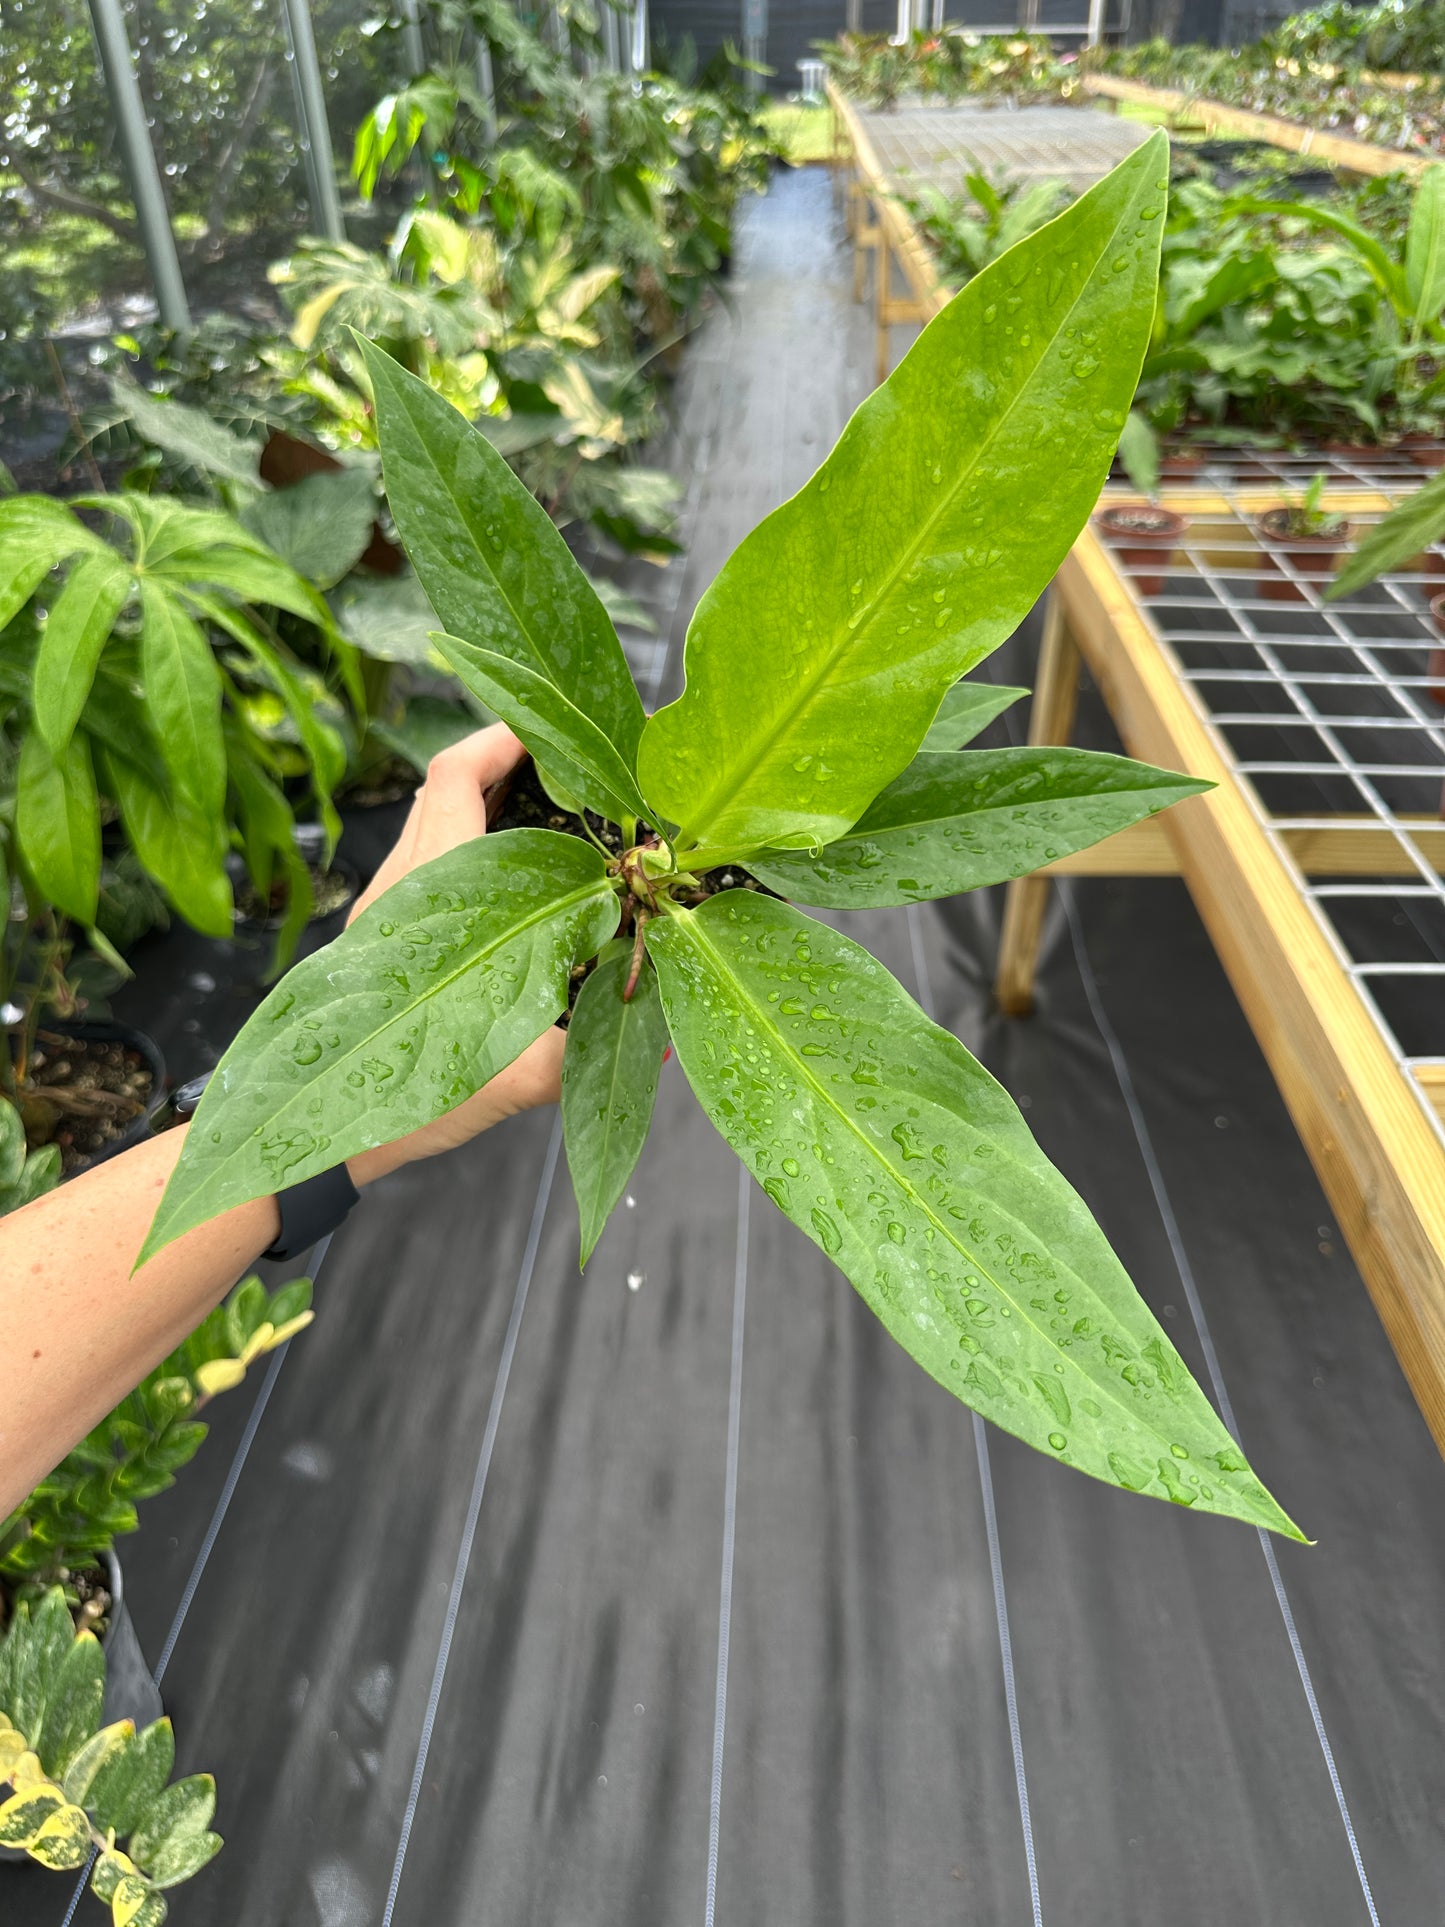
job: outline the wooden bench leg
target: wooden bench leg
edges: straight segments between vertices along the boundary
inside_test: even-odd
[[[879,386],[887,380],[890,370],[890,349],[889,326],[891,267],[892,259],[887,237],[880,221],[875,238],[875,381]]]
[[[1001,1012],[1012,1017],[1031,1014],[1038,948],[1050,883],[1046,877],[1034,875],[1013,880],[1007,887],[995,984],[996,999]],[[1030,744],[1063,744],[1069,740],[1076,710],[1080,660],[1077,646],[1068,628],[1061,596],[1056,587],[1049,592],[1029,732]]]

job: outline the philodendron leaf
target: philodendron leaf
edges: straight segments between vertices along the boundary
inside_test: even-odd
[[[233,892],[225,867],[225,836],[223,820],[204,814],[189,795],[165,792],[144,769],[122,754],[106,750],[101,758],[105,788],[118,807],[130,842],[143,867],[162,886],[181,915],[198,930],[220,939],[233,933]]]
[[[520,829],[476,838],[417,868],[393,886],[325,949],[296,966],[250,1018],[212,1076],[141,1254],[142,1262],[183,1232],[227,1209],[333,1167],[360,1151],[389,1143],[455,1107],[511,1062],[565,1010],[570,971],[577,958],[593,955],[616,930],[619,906],[600,853],[581,839],[544,830]]]
[[[631,967],[633,943],[618,939],[606,946],[582,987],[570,1019],[563,1062],[561,1107],[566,1147],[581,1225],[581,1261],[584,1266],[630,1177],[648,1133],[667,1037],[654,968],[645,957],[630,1001],[623,997]]]
[[[816,847],[841,835],[917,751],[948,687],[1010,634],[1047,584],[1096,502],[1134,393],[1153,315],[1169,148],[1161,131],[1061,215],[978,274],[926,329],[890,379],[861,406],[817,475],[743,541],[700,601],[688,633],[684,695],[649,719],[639,752],[638,779],[647,798],[682,827],[682,841],[741,852],[765,846]]]
[[[524,663],[440,632],[431,638],[468,690],[511,727],[528,748],[558,771],[565,767],[573,794],[610,822],[648,814],[629,765],[605,733],[549,679]]]
[[[953,1036],[932,1024],[873,957],[837,932],[754,892],[725,892],[697,910],[655,919],[646,930],[671,1033],[685,1072],[714,1123],[781,1209],[838,1263],[893,1336],[938,1382],[982,1414],[1046,1454],[1110,1483],[1301,1537],[1261,1484],[1132,1285],[1079,1197],[1039,1151],[1010,1098]]]
[[[893,905],[948,896],[1021,876],[1087,846],[1212,785],[1106,753],[1050,746],[920,755],[877,799],[850,832],[811,858],[805,853],[773,853],[751,859],[749,867],[767,886],[796,901],[819,906],[850,907]]]
[[[1445,469],[1441,470],[1373,525],[1324,591],[1327,601],[1354,593],[1382,574],[1394,570],[1445,535]]]
[[[601,602],[546,512],[488,441],[445,400],[372,344],[360,342],[373,389],[385,484],[393,516],[421,584],[447,631],[487,650],[510,657],[545,677],[588,714],[613,743],[630,769],[634,768],[644,712],[619,642]],[[578,792],[577,775],[553,756],[547,764],[568,794]]]
[[[920,748],[928,752],[954,751],[962,748],[1010,706],[1030,693],[1027,689],[1002,685],[959,681],[947,692]]]

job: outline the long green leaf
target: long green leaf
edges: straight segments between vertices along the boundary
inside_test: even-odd
[[[100,655],[134,583],[131,569],[111,550],[103,549],[82,555],[72,569],[47,618],[36,657],[32,704],[35,725],[55,753],[64,751],[89,695]]]
[[[105,1658],[99,1642],[92,1633],[76,1635],[49,1688],[44,1720],[35,1750],[49,1777],[59,1780],[80,1748],[94,1732],[101,1716],[106,1671]]]
[[[387,493],[393,516],[423,588],[447,631],[488,650],[510,657],[544,676],[593,719],[632,769],[643,724],[643,709],[619,642],[601,602],[545,511],[481,434],[444,400],[379,349],[364,341],[360,343],[372,382]],[[550,765],[563,789],[576,794],[576,778],[554,758]]]
[[[570,970],[578,958],[594,954],[615,931],[619,907],[599,853],[581,839],[540,830],[514,830],[471,841],[414,870],[384,894],[326,949],[296,966],[249,1019],[209,1084],[141,1255],[142,1261],[189,1228],[237,1205],[336,1166],[361,1150],[389,1143],[455,1107],[516,1058],[565,1009]]]
[[[1041,1154],[1007,1094],[950,1034],[932,1024],[872,956],[838,933],[754,892],[726,892],[695,911],[656,920],[647,927],[669,1026],[684,1070],[713,1122],[781,1209],[835,1260],[896,1340],[953,1395],[1046,1454],[1113,1484],[1300,1537],[1263,1487],[1134,1288],[1080,1199]]]
[[[947,692],[921,746],[924,751],[937,752],[960,749],[1014,703],[1030,693],[1027,689],[1002,685],[960,681]]]
[[[1410,318],[1417,327],[1439,322],[1445,303],[1445,166],[1437,163],[1424,169],[1415,193],[1406,241],[1405,280]]]
[[[565,766],[575,784],[574,795],[605,818],[619,823],[623,815],[644,816],[648,813],[628,764],[604,732],[551,681],[526,664],[437,631],[432,639],[466,687],[512,728],[528,748],[558,769]]]
[[[1311,201],[1285,202],[1259,200],[1240,203],[1245,211],[1271,213],[1297,219],[1336,233],[1353,247],[1398,312],[1405,315],[1409,310],[1409,299],[1405,275],[1379,240],[1356,222],[1326,204]]]
[[[1333,600],[1353,593],[1384,573],[1394,570],[1445,535],[1445,470],[1441,470],[1374,524],[1326,588],[1326,599]]]
[[[15,830],[24,861],[42,894],[60,911],[86,926],[94,925],[97,911],[101,855],[101,829],[94,771],[89,743],[82,733],[73,736],[61,756],[54,756],[37,731],[28,732],[23,742],[17,770]]]
[[[917,751],[948,687],[1008,636],[1043,590],[1096,501],[1135,389],[1153,315],[1167,171],[1167,137],[1158,133],[1065,212],[980,273],[927,328],[894,374],[855,414],[826,463],[803,489],[748,535],[702,598],[687,635],[687,685],[680,699],[650,718],[639,750],[639,782],[648,800],[682,826],[682,841],[722,850],[819,846],[842,834]]]
[[[767,886],[803,904],[840,907],[884,906],[944,897],[1025,875],[1047,863],[1089,846],[1183,798],[1209,788],[1209,784],[1106,753],[1050,746],[920,755],[874,802],[850,832],[812,858],[805,853],[770,854],[750,860],[750,867]]]
[[[120,812],[128,839],[144,869],[160,884],[181,916],[196,929],[212,937],[225,938],[233,934],[233,895],[225,867],[224,825],[219,817],[206,814],[184,793],[167,792],[135,762],[108,749],[103,753],[103,781]]]
[[[631,968],[633,943],[619,939],[606,946],[582,987],[570,1019],[563,1062],[561,1109],[567,1153],[581,1226],[581,1261],[584,1266],[630,1177],[648,1133],[667,1037],[654,968],[646,958],[630,1002],[623,995]]]
[[[222,693],[219,671],[204,633],[167,586],[143,574],[141,581],[141,666],[148,707],[170,778],[178,792],[190,798],[203,813],[219,817],[225,801],[225,761],[221,721]]]

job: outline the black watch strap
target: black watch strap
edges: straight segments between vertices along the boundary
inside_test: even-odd
[[[274,1260],[292,1260],[338,1228],[360,1198],[344,1163],[275,1194],[281,1224],[280,1235],[261,1256]],[[207,1073],[180,1086],[172,1098],[176,1117],[187,1120],[197,1109],[211,1074]]]
[[[358,1201],[359,1194],[344,1163],[278,1192],[276,1198],[281,1224],[280,1235],[263,1255],[266,1259],[287,1260],[295,1258],[338,1228]]]

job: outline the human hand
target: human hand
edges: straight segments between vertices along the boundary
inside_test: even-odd
[[[512,771],[526,753],[521,741],[500,722],[459,741],[432,760],[398,841],[350,912],[352,919],[408,872],[464,842],[486,833],[485,792]],[[426,1126],[388,1146],[358,1154],[347,1163],[354,1182],[361,1185],[405,1163],[453,1148],[519,1111],[559,1100],[564,1033],[551,1025],[516,1060],[469,1099]]]

